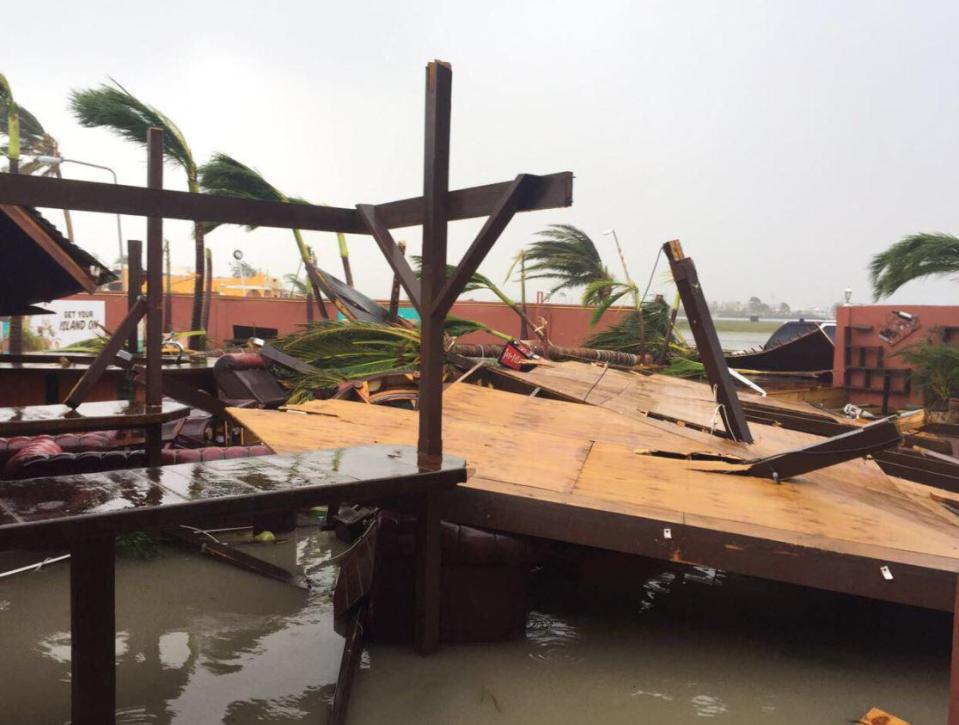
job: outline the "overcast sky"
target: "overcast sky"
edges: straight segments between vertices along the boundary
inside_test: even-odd
[[[0,64],[19,102],[37,115],[70,157],[113,166],[124,184],[145,183],[145,152],[103,131],[79,128],[67,109],[68,92],[114,78],[179,124],[199,160],[221,150],[260,170],[285,193],[343,207],[403,198],[422,193],[423,66],[436,57],[454,66],[451,188],[511,179],[518,173],[575,172],[573,207],[516,216],[480,271],[500,281],[517,251],[548,223],[575,223],[593,236],[612,271],[621,271],[607,228],[616,227],[634,278],[646,280],[661,242],[677,237],[697,263],[708,298],[829,305],[852,287],[854,302],[869,299],[866,269],[870,257],[904,235],[921,231],[959,232],[959,91],[957,87],[959,2],[497,2],[468,3],[219,1],[143,3],[47,0],[41,13],[4,35]],[[277,275],[294,270],[298,259],[290,232],[223,227],[208,237],[217,274],[225,272],[233,249],[242,249],[247,260]],[[358,287],[376,296],[387,295],[391,275],[369,237],[349,237]],[[117,257],[114,220],[84,213],[77,219],[77,241],[106,261]],[[919,303],[955,303],[958,282],[945,279],[910,284],[893,301]],[[167,222],[176,267],[192,264],[189,224]],[[333,234],[308,233],[323,266],[338,275],[340,268]],[[477,221],[450,225],[450,259],[456,261],[481,224]],[[106,173],[64,166],[67,176],[108,181]],[[144,238],[143,220],[123,218],[125,236]],[[170,168],[166,187],[185,189],[183,173]],[[418,250],[419,227],[396,232]]]

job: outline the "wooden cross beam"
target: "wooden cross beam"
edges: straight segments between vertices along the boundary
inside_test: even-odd
[[[261,201],[214,195],[95,182],[6,174],[0,176],[0,204],[21,205],[138,216],[154,216],[171,219],[366,235],[370,233],[356,209],[317,206],[308,204]],[[449,221],[488,216],[511,182],[500,182],[448,192],[447,206]],[[570,171],[534,177],[518,212],[565,207],[571,204],[573,175]],[[424,219],[424,200],[422,196],[376,205],[378,216],[389,229],[421,225]]]

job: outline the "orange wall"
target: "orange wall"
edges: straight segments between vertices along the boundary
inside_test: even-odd
[[[959,306],[907,305],[869,305],[865,306],[842,306],[837,309],[837,329],[833,381],[834,386],[846,386],[846,343],[852,344],[850,368],[859,367],[857,347],[862,346],[882,348],[885,368],[905,368],[910,367],[896,354],[901,350],[930,338],[940,340],[940,329],[945,326],[959,326]],[[895,311],[904,311],[918,318],[919,325],[917,329],[894,346],[883,341],[877,334],[886,325],[890,314]],[[851,369],[849,398],[851,402],[859,404],[881,404],[882,373],[874,373],[871,387],[878,389],[871,392],[854,389],[864,386],[863,372]],[[922,392],[914,387],[909,395],[897,394],[890,395],[890,406],[902,407],[908,404],[920,405],[923,401]],[[867,366],[874,366],[876,351],[871,349],[867,353]],[[893,390],[898,389],[901,384],[898,378],[893,378]],[[952,337],[959,345],[959,333]]]
[[[276,328],[281,336],[294,332],[306,321],[306,305],[303,299],[213,296],[210,317],[210,337],[212,345],[221,345],[224,340],[233,339],[233,325],[245,325]],[[528,315],[533,322],[538,324],[540,318],[547,320],[550,337],[555,344],[563,346],[578,346],[595,330],[604,329],[626,311],[612,309],[594,329],[588,324],[592,311],[573,306],[549,304],[538,305],[532,304],[528,306]],[[461,301],[454,304],[451,314],[480,322],[498,331],[517,336],[520,330],[520,318],[507,306],[498,302]],[[71,299],[97,299],[106,301],[106,326],[112,330],[119,324],[126,311],[126,295],[117,293],[104,293],[93,295],[77,295]],[[178,331],[190,330],[191,295],[173,295],[173,328]],[[462,337],[466,342],[485,343],[498,342],[497,338],[483,332]],[[335,310],[327,304],[330,315],[335,317]],[[315,318],[320,318],[314,308]]]

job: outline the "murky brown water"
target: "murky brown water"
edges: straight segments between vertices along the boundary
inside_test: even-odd
[[[950,621],[946,615],[731,577],[666,572],[611,604],[587,606],[552,577],[542,577],[525,640],[495,645],[445,647],[438,655],[423,659],[405,648],[372,646],[364,656],[351,705],[350,724],[379,723],[700,723],[705,719],[731,723],[848,723],[876,704],[917,725],[945,722]],[[322,722],[338,666],[343,641],[332,631],[330,594],[334,573],[328,568],[313,572],[319,587],[308,593],[177,549],[165,549],[159,561],[118,561],[118,720],[124,723],[229,724]],[[43,571],[0,580],[0,723],[65,723],[69,717],[68,568],[61,563]],[[310,572],[340,546],[314,529],[302,529],[287,543],[250,549],[288,567],[295,562]],[[0,554],[0,571],[20,564],[25,559]]]

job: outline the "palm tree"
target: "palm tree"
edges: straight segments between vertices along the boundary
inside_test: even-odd
[[[603,263],[595,244],[587,234],[575,226],[562,224],[555,224],[537,234],[542,238],[532,243],[525,255],[527,279],[544,278],[559,280],[557,284],[548,292],[549,296],[562,289],[586,287],[590,284],[611,279],[611,276]]]
[[[149,128],[160,128],[164,131],[163,136],[165,158],[179,165],[186,174],[189,192],[199,193],[198,166],[183,134],[173,121],[157,109],[139,100],[115,81],[113,86],[104,84],[97,88],[73,91],[71,95],[71,107],[80,124],[88,128],[100,127],[108,128],[124,139],[146,146]],[[194,222],[195,274],[190,330],[202,329],[202,322],[205,264],[204,225],[200,222]],[[190,337],[191,347],[199,347],[202,343],[201,337]]]
[[[61,154],[57,140],[46,131],[36,116],[23,107],[15,103],[11,104],[12,96],[0,92],[0,135],[7,136],[8,142],[5,151],[9,152],[10,147],[14,145],[13,137],[17,136],[18,155],[24,153],[39,157],[59,158]],[[35,159],[19,166],[19,174],[38,174],[42,176],[62,177],[59,163],[50,163]],[[67,237],[71,242],[74,238],[72,220],[69,209],[63,209]],[[0,75],[0,88],[6,87],[2,75]],[[16,119],[11,113],[11,109],[16,109]]]
[[[873,287],[873,293],[876,300],[891,295],[907,282],[927,276],[947,274],[959,272],[959,238],[948,234],[940,233],[934,234],[922,233],[905,237],[882,252],[874,256],[870,265],[870,274]]]
[[[0,101],[5,107],[5,119],[6,126],[5,133],[8,137],[8,142],[5,154],[8,159],[8,172],[13,173],[18,173],[20,149],[19,110],[13,96],[11,87],[4,75],[0,73]]]
[[[200,186],[209,193],[253,200],[272,201],[287,203],[306,203],[304,200],[286,195],[271,184],[256,170],[223,153],[215,153],[211,160],[200,168]],[[298,251],[311,283],[314,298],[323,311],[323,299],[318,282],[315,278],[315,268],[310,250],[306,244],[300,230],[294,228],[292,231]],[[256,227],[247,227],[251,230]]]
[[[308,203],[303,199],[287,196],[267,181],[260,172],[223,153],[217,153],[200,170],[200,182],[202,187],[210,193],[257,200],[303,203]],[[346,283],[350,286],[354,285],[346,238],[343,233],[336,232]],[[305,264],[308,259],[304,254],[306,246],[299,230],[292,230],[302,259]]]
[[[290,286],[290,295],[305,296],[310,292],[308,285],[302,280],[298,274],[289,273],[283,276],[286,281]]]

